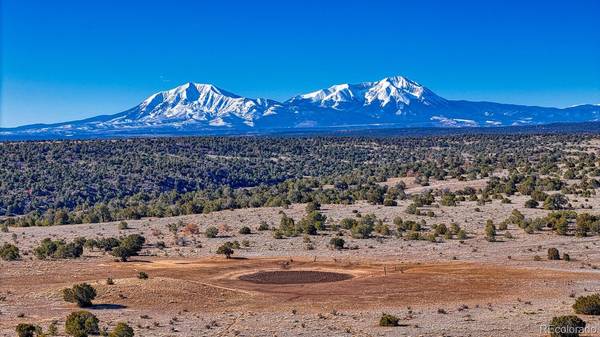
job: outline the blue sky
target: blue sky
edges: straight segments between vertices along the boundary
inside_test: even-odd
[[[4,127],[40,122],[55,122],[123,111],[137,104],[150,94],[190,81],[213,84],[241,95],[285,100],[291,96],[339,83],[376,80],[386,76],[403,75],[426,86],[443,97],[562,107],[582,103],[600,103],[600,1],[369,1],[132,1],[48,1],[2,0],[1,25],[2,87],[0,125]]]

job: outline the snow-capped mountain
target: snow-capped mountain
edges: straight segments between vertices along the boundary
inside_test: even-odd
[[[387,78],[374,82],[335,85],[325,89],[294,97],[284,103],[296,116],[296,125],[307,127],[356,126],[427,127],[482,127],[543,124],[561,122],[600,121],[600,106],[584,105],[564,109],[483,102],[475,102],[444,99],[425,87],[401,76]]]
[[[208,84],[187,83],[176,88],[166,91],[157,93],[149,97],[138,106],[122,117],[109,121],[113,123],[122,123],[126,124],[135,123],[145,125],[159,125],[167,123],[198,123],[216,127],[230,127],[242,124],[252,127],[257,119],[270,115],[276,114],[278,110],[282,109],[282,104],[266,99],[251,99],[239,96]]]
[[[404,114],[403,108],[416,104],[420,104],[429,105],[433,103],[444,103],[445,100],[419,84],[402,77],[398,76],[386,78],[376,82],[365,82],[357,84],[343,84],[331,86],[331,87],[295,97],[286,102],[291,105],[300,107],[308,105],[323,108],[331,108],[337,110],[366,110],[392,112],[398,114]]]
[[[264,132],[273,132],[300,129],[394,127],[486,127],[518,125],[533,125],[562,122],[600,121],[600,105],[581,105],[563,109],[555,108],[444,99],[422,85],[400,76],[383,78],[379,81],[354,84],[341,84],[294,97],[282,103],[270,99],[242,97],[209,84],[186,83],[178,87],[151,95],[137,106],[117,114],[99,116],[82,120],[53,124],[39,124],[0,129],[0,138],[48,138],[76,136],[191,133],[198,134]]]
[[[419,84],[403,77],[399,76],[386,78],[375,82],[365,82],[357,84],[341,84],[306,94],[296,96],[285,102],[286,106],[299,117],[299,124],[309,126],[344,126],[379,124],[395,124],[424,118],[427,123],[429,118],[421,113],[424,111],[448,106],[448,101]]]

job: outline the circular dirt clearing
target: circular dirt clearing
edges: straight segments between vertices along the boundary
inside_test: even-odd
[[[304,271],[300,270],[298,271],[263,271],[240,276],[239,279],[245,281],[262,284],[293,284],[316,283],[336,282],[351,279],[353,275],[333,272],[313,271]]]

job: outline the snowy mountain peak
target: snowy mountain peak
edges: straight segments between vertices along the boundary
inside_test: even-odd
[[[219,88],[211,84],[204,84],[189,82],[172,89],[160,92],[150,96],[126,116],[126,120],[150,124],[155,124],[169,122],[187,123],[204,121],[213,126],[232,126],[241,122],[249,126],[253,125],[255,119],[263,115],[274,114],[281,105],[274,101],[266,99],[253,99],[242,97]]]
[[[373,83],[373,91],[380,91],[387,92],[389,96],[398,95],[401,93],[405,93],[413,96],[419,98],[421,98],[425,90],[425,88],[417,83],[406,78],[401,76],[396,76],[394,77],[387,77],[379,81]]]
[[[366,107],[372,110],[388,110],[397,113],[401,113],[405,106],[412,104],[415,100],[427,105],[443,101],[443,99],[421,85],[402,76],[395,76],[393,77],[387,77],[375,82],[364,82],[356,84],[342,84],[334,85],[328,88],[319,90],[292,98],[289,103],[301,106],[305,108],[309,105],[321,108],[346,109],[360,109],[364,110]]]
[[[156,93],[142,102],[141,106],[143,107],[154,108],[158,102],[158,104],[166,102],[170,104],[176,104],[180,102],[194,102],[207,97],[207,95],[216,95],[225,96],[233,98],[239,98],[239,96],[220,89],[211,84],[202,84],[189,82],[172,89]]]

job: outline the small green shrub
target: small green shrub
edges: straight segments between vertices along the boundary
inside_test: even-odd
[[[145,242],[145,238],[138,234],[132,234],[120,240],[118,246],[112,249],[111,254],[116,257],[120,258],[120,260],[124,262],[128,260],[129,257],[138,255],[139,251],[142,249]]]
[[[177,235],[179,231],[180,228],[183,227],[183,223],[181,221],[179,222],[174,223],[170,223],[166,226],[173,235]]]
[[[381,222],[381,223],[376,224],[374,227],[374,231],[379,234],[385,236],[390,235],[391,232],[389,227],[388,225]]]
[[[63,259],[71,259],[80,257],[83,253],[83,242],[79,240],[68,243],[62,240],[56,240],[54,241],[48,238],[44,238],[41,242],[39,246],[34,249],[34,253],[38,259],[44,259],[48,258]]]
[[[578,317],[574,315],[570,315],[566,316],[561,316],[555,317],[551,320],[550,327],[551,337],[578,337],[585,327],[586,323]]]
[[[217,249],[216,253],[218,254],[225,255],[225,256],[228,260],[234,253],[234,249],[233,251],[232,246],[233,244],[230,242],[226,242]]]
[[[51,336],[57,336],[58,334],[58,325],[57,327],[58,321],[54,320],[48,327],[48,332],[47,334]]]
[[[59,245],[56,251],[53,255],[54,258],[63,259],[72,259],[80,257],[83,253],[83,245],[79,242],[71,242],[63,245]]]
[[[439,225],[435,226],[434,230],[437,235],[444,235],[449,232],[449,231],[446,225],[444,224],[437,224]]]
[[[96,290],[90,285],[86,283],[80,283],[82,284],[77,284],[70,288],[63,289],[63,299],[67,302],[76,303],[80,307],[88,307],[92,305],[92,301],[96,296]]]
[[[9,243],[6,243],[1,246],[0,247],[0,258],[1,258],[6,261],[12,261],[20,259],[20,253],[18,247],[14,245]]]
[[[582,296],[578,297],[573,305],[573,308],[577,314],[594,315],[600,315],[600,294],[594,294],[587,296]]]
[[[345,240],[339,237],[334,237],[336,238],[331,238],[330,242],[329,242],[331,246],[335,249],[339,250],[343,249],[345,244]]]
[[[217,237],[217,236],[219,232],[218,228],[211,226],[206,229],[205,234],[207,238],[213,238]]]
[[[308,202],[305,209],[307,213],[309,213],[313,211],[316,211],[321,209],[321,205],[320,203],[316,201]]]
[[[244,226],[240,228],[239,233],[243,235],[246,235],[251,234],[251,229],[249,227],[245,226]]]
[[[38,326],[31,324],[26,323],[22,323],[17,325],[16,330],[15,328],[18,337],[33,337],[37,335],[39,336],[41,333],[41,328]]]
[[[128,250],[131,254],[131,256],[137,255],[138,252],[142,249],[145,242],[146,241],[144,237],[138,234],[133,234],[125,237],[126,238],[121,239],[119,246],[123,247]]]
[[[397,202],[393,199],[389,198],[385,198],[383,203],[384,205],[385,206],[390,207],[397,206]]]
[[[116,326],[111,332],[108,337],[133,337],[134,335],[134,330],[128,325],[125,323],[121,322],[116,325]]]
[[[530,208],[537,208],[539,206],[539,202],[533,199],[532,199],[525,201],[525,207]]]
[[[433,243],[437,243],[438,242],[438,238],[435,232],[430,232],[426,234],[425,233],[424,238],[428,241]]]
[[[91,313],[87,311],[76,311],[78,312],[73,312],[66,317],[65,328],[65,332],[69,335],[76,337],[86,337],[90,334],[95,335],[99,334],[99,330],[98,325],[99,321],[97,317]]]
[[[420,240],[421,238],[420,232],[411,230],[406,233],[404,237],[407,240]]]
[[[496,241],[496,228],[494,224],[491,220],[489,220],[486,222],[485,231],[485,236],[487,241],[492,242]]]
[[[461,229],[459,225],[456,223],[451,223],[450,226],[449,230],[452,234],[457,235],[460,229]]]
[[[549,210],[559,210],[564,208],[564,207],[568,202],[568,200],[565,195],[564,195],[560,193],[558,193],[547,196],[543,204],[544,209]]]
[[[405,210],[405,211],[407,214],[411,214],[420,215],[419,210],[416,204],[414,203],[409,204]]]
[[[554,248],[549,248],[547,252],[548,258],[548,260],[560,260],[560,255],[558,249]]]
[[[340,226],[345,229],[350,229],[355,225],[357,224],[357,220],[352,218],[345,218],[340,221]]]
[[[120,246],[116,247],[115,247],[110,254],[118,258],[123,262],[126,262],[130,256],[129,252],[126,248]]]
[[[373,226],[371,226],[367,224],[361,223],[359,223],[354,226],[351,228],[352,237],[359,239],[364,239],[369,238],[373,230]]]
[[[390,314],[383,313],[379,321],[379,326],[392,327],[398,326],[399,324],[399,318]]]

